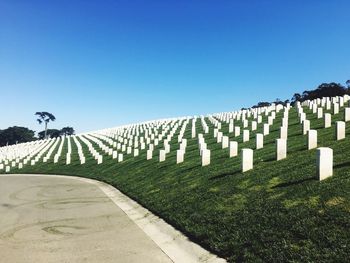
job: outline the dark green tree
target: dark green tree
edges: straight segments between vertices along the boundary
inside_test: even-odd
[[[44,123],[45,123],[45,129],[44,138],[47,138],[47,126],[50,121],[55,121],[55,119],[56,119],[54,115],[48,112],[37,112],[34,114],[38,116],[37,122],[38,120],[39,124]]]
[[[25,127],[22,127],[14,126],[3,130],[0,130],[0,146],[10,145],[18,143],[22,143],[32,141],[36,139],[34,135],[35,135],[35,132]]]
[[[73,128],[71,127],[63,127],[60,132],[60,135],[73,135],[75,132]]]
[[[45,133],[45,130],[38,133],[38,137],[39,139],[52,138],[59,137],[61,131],[57,129],[47,129]]]

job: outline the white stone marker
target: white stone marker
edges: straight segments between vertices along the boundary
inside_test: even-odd
[[[336,124],[336,140],[340,140],[345,139],[345,122],[341,121],[337,121]]]
[[[99,155],[97,160],[97,164],[101,164],[103,161],[103,156],[101,155]]]
[[[258,114],[257,123],[261,123],[262,121],[262,117],[263,116],[259,115]]]
[[[182,163],[184,160],[184,156],[185,152],[184,151],[180,149],[181,150],[177,150],[177,158],[176,160],[177,164]]]
[[[210,150],[206,149],[205,148],[202,152],[202,166],[205,166],[210,164]]]
[[[223,133],[222,132],[218,132],[217,137],[217,143],[221,143],[222,141]]]
[[[118,162],[122,162],[123,160],[123,154],[121,153],[119,154],[118,155]]]
[[[244,120],[243,123],[243,128],[247,128],[248,126],[248,120]]]
[[[263,135],[268,135],[269,133],[269,126],[270,128],[269,124],[264,124],[263,127]]]
[[[227,136],[223,136],[222,139],[222,149],[228,148],[229,144],[229,137]]]
[[[287,140],[285,139],[276,139],[276,157],[277,161],[280,160],[285,159],[287,155]]]
[[[243,142],[248,142],[249,140],[249,130],[243,130]]]
[[[317,118],[319,119],[323,117],[323,108],[318,108],[317,111]]]
[[[240,135],[240,127],[235,127],[234,132],[235,130],[234,135],[236,137]]]
[[[317,159],[316,163],[317,169],[317,176],[320,181],[325,179],[333,175],[333,151],[331,148],[325,147],[319,147],[321,148],[317,148]]]
[[[280,138],[283,139],[287,139],[288,135],[288,128],[286,126],[282,126],[281,128],[280,126]]]
[[[350,108],[346,107],[348,108],[343,109],[345,110],[344,113],[344,120],[345,122],[350,121]]]
[[[256,136],[256,149],[260,149],[263,148],[264,140],[264,135],[260,133],[257,133]]]
[[[336,102],[333,106],[333,114],[338,114],[339,112],[339,104],[337,103]]]
[[[325,113],[324,116],[324,128],[328,128],[331,127],[331,114],[329,113]]]
[[[66,165],[70,164],[71,162],[71,156],[68,152],[66,155]]]
[[[256,121],[252,121],[251,126],[251,130],[254,131],[257,129],[257,122]]]
[[[310,150],[316,148],[317,148],[317,130],[309,130],[308,133],[308,140],[307,138],[308,150]]]
[[[159,153],[159,162],[161,162],[165,161],[166,155],[166,150],[160,150]]]
[[[304,120],[303,125],[303,135],[306,135],[307,133],[310,129],[310,121],[308,120]]]
[[[117,151],[113,151],[112,154],[112,159],[116,159],[118,156],[118,152]]]
[[[235,141],[230,141],[229,146],[229,157],[233,157],[237,156],[238,152],[238,143]]]
[[[244,148],[241,153],[242,153],[242,165],[241,163],[242,168],[242,172],[245,172],[252,169],[253,167],[253,151],[252,149]]]
[[[19,163],[18,165],[18,169],[22,169],[23,167],[23,163]]]
[[[10,172],[10,166],[7,165],[5,168],[5,171],[6,173]]]
[[[134,157],[138,156],[139,154],[139,149],[134,149]]]
[[[148,151],[147,149],[147,155],[146,159],[148,160],[152,159],[153,155],[153,150],[149,149]]]

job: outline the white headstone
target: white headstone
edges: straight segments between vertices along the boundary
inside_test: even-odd
[[[339,104],[337,103],[336,102],[333,106],[333,114],[338,114],[339,112]]]
[[[308,146],[308,150],[310,150],[316,148],[317,148],[317,130],[309,130],[308,133],[308,140],[307,138]]]
[[[243,130],[243,142],[248,142],[249,140],[249,130]]]
[[[234,157],[237,156],[238,152],[238,143],[235,141],[230,141],[229,146],[229,155],[230,157]]]
[[[264,124],[263,127],[263,135],[268,135],[269,133],[269,124]]]
[[[121,153],[119,154],[118,155],[118,162],[122,162],[123,160],[123,154]]]
[[[283,139],[287,139],[288,135],[288,128],[286,126],[282,126],[281,128],[280,126],[280,138]]]
[[[325,113],[324,116],[324,128],[328,128],[331,127],[331,114],[329,113]]]
[[[310,121],[308,120],[304,120],[303,123],[303,135],[306,135],[307,133],[310,129]]]
[[[240,135],[240,127],[237,127],[237,126],[233,129],[235,130],[234,135],[236,137]]]
[[[181,150],[177,150],[177,157],[176,161],[177,159],[177,164],[180,163],[182,163],[184,160],[184,154],[185,152],[184,151],[180,149]]]
[[[159,162],[161,162],[165,161],[166,155],[166,151],[164,150],[160,150],[159,153]]]
[[[257,122],[256,121],[252,121],[251,124],[251,130],[254,131],[257,129]]]
[[[67,165],[71,163],[71,156],[68,152],[66,155],[66,163]]]
[[[280,160],[285,159],[287,155],[287,140],[285,139],[276,139],[276,157],[277,161]]]
[[[139,149],[134,149],[134,157],[138,156],[139,154]]]
[[[336,140],[340,140],[345,139],[345,122],[341,121],[337,121],[336,124]]]
[[[350,108],[346,107],[344,110],[344,120],[345,122],[350,121]]]
[[[333,175],[333,151],[331,148],[325,147],[321,147],[317,149],[317,159],[316,163],[317,169],[317,176],[319,180],[322,180],[327,178]]]
[[[227,136],[223,136],[222,139],[222,149],[228,148],[229,144],[229,137]]]
[[[149,149],[148,151],[147,149],[147,158],[145,159],[149,160],[152,159],[153,155],[153,150]]]
[[[318,108],[317,111],[317,118],[319,119],[323,117],[323,108]]]
[[[257,133],[256,136],[256,149],[259,149],[263,148],[264,142],[264,135],[260,133]]]
[[[246,148],[242,149],[242,172],[245,172],[252,169],[253,167],[253,150],[251,149]]]
[[[205,166],[210,164],[210,150],[206,149],[202,151],[202,166]]]

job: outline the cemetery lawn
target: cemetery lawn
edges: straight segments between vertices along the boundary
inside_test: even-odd
[[[173,136],[171,153],[166,156],[166,162],[158,163],[160,144],[151,161],[146,161],[146,151],[142,150],[139,157],[124,156],[124,161],[120,163],[105,154],[103,164],[97,165],[88,152],[87,147],[82,145],[87,158],[85,165],[79,165],[76,145],[72,141],[72,164],[65,165],[65,153],[57,164],[53,164],[52,159],[47,163],[40,162],[34,166],[26,165],[22,170],[12,169],[10,173],[32,173],[74,175],[101,180],[114,186],[183,232],[193,240],[214,253],[225,258],[230,262],[286,262],[346,262],[350,257],[350,124],[347,123],[347,139],[340,141],[334,141],[335,125],[334,121],[343,119],[343,113],[332,116],[332,128],[323,129],[323,121],[306,109],[307,117],[311,122],[311,129],[318,129],[318,146],[331,147],[334,151],[334,176],[321,182],[316,179],[316,150],[306,150],[306,136],[302,135],[302,128],[298,121],[295,109],[291,109],[289,119],[287,160],[275,161],[275,140],[278,136],[282,113],[278,113],[269,135],[264,137],[264,149],[254,150],[254,169],[243,174],[240,171],[241,157],[228,158],[228,149],[221,149],[221,144],[217,144],[213,137],[213,128],[209,122],[210,132],[204,136],[212,155],[211,164],[202,168],[198,148],[197,139],[189,139],[192,133],[188,124],[185,136],[188,140],[184,163],[176,164],[177,135]],[[255,149],[255,133],[251,132],[250,141],[242,144],[242,135],[235,138],[230,134],[230,140],[238,140],[240,149],[247,148]],[[200,121],[197,121],[197,132],[202,132]],[[228,135],[228,125],[222,128],[224,135]],[[258,124],[258,132],[262,132],[262,124]],[[64,144],[63,153],[67,152],[67,143]]]

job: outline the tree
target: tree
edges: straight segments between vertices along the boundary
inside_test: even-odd
[[[0,130],[0,146],[11,145],[11,144],[22,143],[32,141],[36,139],[34,136],[35,132],[25,127],[22,127],[15,126],[2,130]]]
[[[75,132],[73,128],[71,127],[63,127],[60,132],[60,135],[73,135]]]
[[[47,129],[45,133],[45,130],[38,133],[38,138],[41,139],[51,138],[55,138],[60,136],[60,130],[56,129]]]
[[[298,101],[300,101],[302,97],[299,93],[295,93],[292,98],[291,100],[291,104],[293,105]]]
[[[36,112],[35,115],[37,115],[39,118],[37,120],[39,123],[40,124],[44,122],[45,124],[45,129],[44,138],[47,138],[47,126],[50,121],[55,121],[55,119],[56,119],[54,115],[48,112]]]
[[[271,106],[271,103],[267,102],[260,102],[256,105],[252,106],[252,108],[264,107]]]
[[[304,102],[302,101],[309,100],[313,100],[318,98],[327,97],[342,96],[346,94],[350,94],[350,90],[338,83],[330,82],[332,83],[323,83],[313,90],[308,90],[303,92],[302,95],[298,94],[299,93],[294,94],[293,98],[292,99],[292,104],[293,104],[297,101]]]
[[[350,89],[350,80],[347,80],[346,83],[348,89]]]

